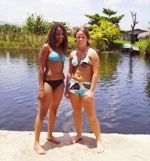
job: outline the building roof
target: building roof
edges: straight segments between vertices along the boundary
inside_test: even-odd
[[[145,32],[146,32],[146,30],[138,29],[134,29],[134,34],[139,34]],[[128,33],[131,34],[132,32],[132,30],[129,30]]]
[[[148,32],[145,32],[138,34],[137,38],[140,39],[144,39],[150,37],[150,31],[146,31]]]

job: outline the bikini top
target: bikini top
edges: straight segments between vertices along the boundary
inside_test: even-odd
[[[84,67],[88,65],[92,65],[91,61],[87,55],[87,52],[86,55],[82,58],[80,62],[78,62],[76,54],[73,56],[72,63],[73,66],[78,66],[79,65],[84,66]]]
[[[58,53],[56,51],[52,50],[53,51],[49,54],[48,59],[48,60],[53,61],[60,61],[64,62],[66,58],[64,54],[63,54],[61,59]]]

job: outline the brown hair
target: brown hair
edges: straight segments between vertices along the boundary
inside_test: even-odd
[[[83,27],[78,29],[77,30],[75,33],[74,37],[76,38],[77,33],[80,31],[81,31],[85,34],[88,39],[90,39],[90,36],[88,30]],[[88,42],[87,40],[87,45],[90,46],[89,40]]]
[[[61,44],[62,48],[64,52],[67,52],[68,45],[68,41],[67,34],[65,27],[61,24],[59,23],[55,23],[50,29],[47,36],[45,43],[48,43],[51,48],[55,50],[56,48],[56,32],[57,28],[61,28],[63,30],[64,34],[64,39],[62,43]]]

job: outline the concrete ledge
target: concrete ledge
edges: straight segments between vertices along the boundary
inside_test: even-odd
[[[70,144],[70,140],[76,133],[62,133],[54,132],[54,136],[58,138],[61,142],[59,145],[46,141],[46,132],[41,132],[41,144],[47,152],[47,155],[39,155],[33,150],[34,132],[26,131],[25,132],[19,131],[10,131],[0,130],[0,161],[150,161],[150,135],[134,135],[112,134],[102,134],[102,138],[105,148],[105,152],[101,154],[97,154],[96,148],[96,144],[94,134],[83,133],[83,139],[77,143],[72,145]]]

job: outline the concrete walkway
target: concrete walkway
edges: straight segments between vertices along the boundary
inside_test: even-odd
[[[76,133],[60,133],[54,132],[54,136],[58,138],[61,142],[59,145],[46,141],[46,132],[41,132],[41,143],[48,154],[44,155],[39,155],[33,150],[34,132],[26,131],[28,132],[14,131],[10,131],[0,130],[0,161],[150,161],[150,135],[134,135],[112,134],[102,134],[102,138],[105,148],[105,152],[101,154],[97,154],[95,138],[93,134],[83,133],[83,139],[77,143],[72,145],[70,144],[70,140]]]

